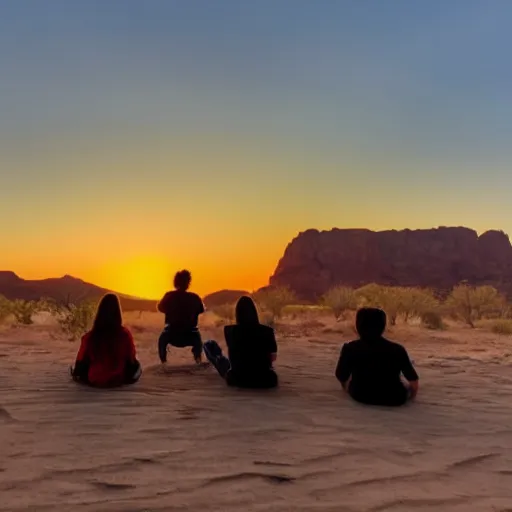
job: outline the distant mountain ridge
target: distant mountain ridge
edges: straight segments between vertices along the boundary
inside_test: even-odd
[[[237,302],[239,298],[245,295],[251,295],[251,293],[243,290],[233,290],[223,289],[204,296],[203,301],[206,307],[210,309],[227,304],[233,304]]]
[[[107,293],[115,293],[119,296],[123,311],[156,311],[156,300],[144,299],[112,291],[84,281],[78,278],[68,275],[57,278],[51,278],[35,280],[28,280],[20,277],[12,271],[0,271],[0,294],[11,300],[19,299],[24,300],[39,300],[43,298],[49,298],[61,302],[81,302],[85,300],[97,300]]]

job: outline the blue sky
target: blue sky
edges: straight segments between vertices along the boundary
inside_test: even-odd
[[[179,253],[178,261],[192,257],[182,246],[196,249],[216,243],[210,231],[223,234],[219,242],[243,259],[265,243],[268,251],[266,266],[253,274],[269,273],[290,237],[309,227],[365,227],[379,229],[461,224],[477,229],[500,228],[512,233],[509,191],[511,186],[512,70],[506,61],[512,44],[512,3],[507,1],[303,0],[216,1],[182,0],[0,0],[0,169],[0,230],[3,242],[39,251],[55,262],[55,246],[63,253],[57,265],[64,266],[78,243],[98,244],[110,239],[113,252],[121,237],[134,236],[154,254]],[[176,221],[192,203],[194,212],[183,225]],[[40,273],[56,272],[53,265],[42,261]],[[105,229],[104,216],[109,216],[117,230]],[[26,256],[20,272],[33,273]],[[101,257],[87,272],[104,264]],[[227,256],[219,251],[217,265]],[[205,221],[215,229],[204,232]],[[241,241],[249,229],[254,235]],[[164,232],[172,242],[162,242]]]

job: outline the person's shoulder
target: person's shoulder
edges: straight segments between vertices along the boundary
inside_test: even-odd
[[[196,293],[195,292],[187,291],[186,294],[188,297],[193,299],[197,301],[202,301],[201,297]]]
[[[351,349],[358,346],[362,345],[362,341],[359,339],[354,340],[345,342],[344,342],[342,346],[348,348],[346,349]]]
[[[176,292],[176,290],[170,290],[164,293],[163,300],[168,300],[169,298],[174,296]]]
[[[406,352],[406,350],[405,348],[401,343],[390,340],[386,338],[383,338],[383,341],[393,350],[397,352]]]
[[[259,324],[259,328],[261,331],[262,332],[268,335],[270,334],[274,334],[274,329],[271,327],[267,325],[263,324]]]
[[[81,339],[83,343],[89,340],[91,336],[91,331],[87,331],[87,332],[83,334]]]

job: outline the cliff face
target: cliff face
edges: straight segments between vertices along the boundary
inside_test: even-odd
[[[464,280],[475,285],[491,284],[509,295],[512,291],[512,248],[508,236],[500,231],[488,231],[480,236],[473,230],[462,227],[442,227],[435,229],[374,232],[362,229],[335,229],[328,231],[309,230],[301,233],[289,244],[270,281],[270,286],[289,286],[301,299],[314,300],[335,285],[358,287],[370,283],[398,286],[419,286],[447,290]]]

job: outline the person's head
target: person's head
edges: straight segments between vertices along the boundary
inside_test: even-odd
[[[191,282],[191,273],[187,270],[180,270],[175,274],[174,279],[174,286],[176,290],[186,291],[189,287]]]
[[[384,332],[386,327],[386,314],[383,310],[376,308],[362,308],[357,311],[356,318],[356,329],[361,339],[371,339],[380,338]]]
[[[251,297],[247,296],[242,296],[237,302],[235,310],[236,324],[241,325],[252,325],[259,324],[258,312],[255,304]]]
[[[108,293],[103,296],[99,303],[93,325],[92,332],[93,337],[98,338],[107,338],[122,328],[122,315],[120,303],[116,294]]]

